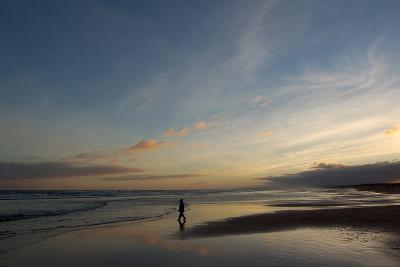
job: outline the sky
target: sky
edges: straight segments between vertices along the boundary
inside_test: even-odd
[[[399,2],[386,0],[306,1],[254,1],[39,1],[3,0],[0,9],[0,189],[207,189],[263,186],[306,174],[339,168],[392,168],[400,157],[400,54],[400,33]],[[396,180],[398,172],[383,171],[390,176],[376,176],[374,181]]]

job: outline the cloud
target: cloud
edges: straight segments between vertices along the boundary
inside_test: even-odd
[[[251,105],[252,104],[256,104],[259,103],[262,99],[262,97],[258,95],[259,96],[257,96],[250,100]]]
[[[61,158],[61,161],[71,162],[114,162],[119,160],[134,161],[140,159],[137,157],[131,157],[133,152],[140,152],[150,150],[155,150],[159,148],[163,147],[167,145],[171,145],[173,143],[162,141],[158,141],[151,139],[147,140],[143,140],[129,147],[107,151],[103,151],[99,150],[90,152],[83,152],[73,156]]]
[[[165,146],[166,145],[170,143],[163,141],[157,141],[153,139],[148,139],[150,140],[143,140],[135,144],[128,148],[128,151],[133,152],[140,152],[145,151],[158,149]]]
[[[250,104],[255,105],[253,106],[264,108],[268,108],[270,106],[270,102],[269,100],[265,100],[262,96],[259,95],[250,100]]]
[[[232,59],[232,66],[240,66],[241,72],[248,73],[254,72],[268,57],[271,51],[270,43],[268,42],[266,37],[267,33],[265,23],[266,23],[266,19],[274,10],[278,3],[275,1],[264,1],[261,5],[257,6],[257,9],[253,11],[251,16],[247,19],[246,24],[242,33],[239,37],[238,44],[238,49],[235,55]]]
[[[71,157],[69,157],[63,158],[68,161],[72,160],[73,161],[90,162],[104,160],[110,160],[110,155],[102,151],[96,150],[98,151],[87,152],[83,152]]]
[[[395,135],[400,134],[400,126],[393,126],[391,127],[390,127],[384,130],[384,134],[387,135],[391,136]]]
[[[174,130],[176,129],[172,128],[165,130],[162,134],[162,136],[168,137],[179,136],[186,136],[190,134],[191,132],[192,131],[188,128],[186,127],[179,130]]]
[[[258,138],[259,137],[263,137],[263,138],[267,137],[271,137],[273,135],[272,131],[266,130],[268,131],[265,131],[257,133]]]
[[[170,128],[166,130],[162,133],[162,136],[167,137],[173,137],[180,136],[178,137],[186,136],[192,133],[192,131],[205,129],[210,128],[217,124],[217,120],[215,119],[213,120],[207,121],[201,120],[196,122],[193,126],[194,127],[185,127],[179,130],[177,130],[174,128]]]
[[[292,174],[262,178],[267,181],[269,185],[278,186],[327,186],[350,185],[372,183],[378,183],[395,181],[400,178],[400,161],[396,161],[392,162],[379,162],[370,164],[358,165],[354,165],[354,166],[330,163],[320,163],[316,165],[310,170]]]
[[[213,121],[209,122],[201,121],[197,121],[194,126],[195,126],[196,129],[206,129],[211,127],[215,125],[215,122]]]
[[[83,166],[68,162],[55,161],[53,162],[27,163],[17,162],[0,162],[0,179],[47,179],[62,178],[83,177],[87,177],[107,175],[116,175],[137,173],[142,171],[141,169],[124,167],[113,165],[89,165]]]
[[[57,160],[61,162],[79,164],[114,164],[118,162],[123,163],[121,162],[127,163],[139,160],[136,153],[146,151],[152,150],[156,150],[162,147],[173,145],[174,143],[150,139],[148,140],[143,140],[131,146],[118,149],[110,150],[97,150],[89,152],[83,152],[72,156],[62,157]]]
[[[122,181],[141,180],[152,180],[177,179],[194,178],[198,178],[207,176],[208,175],[200,174],[174,174],[170,175],[134,175],[123,177],[119,177],[109,178],[111,177],[104,178],[101,180],[112,181]]]
[[[337,163],[327,162],[322,162],[320,163],[314,164],[312,168],[315,169],[335,169],[339,168],[348,167],[348,165],[341,164]]]
[[[266,108],[270,107],[270,101],[266,100],[268,101],[265,101],[259,104],[259,107]]]

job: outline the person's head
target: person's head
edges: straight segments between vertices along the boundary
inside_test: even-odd
[[[180,199],[180,202],[183,202],[183,199]]]

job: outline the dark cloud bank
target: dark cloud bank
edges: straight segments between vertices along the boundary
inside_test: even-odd
[[[207,176],[203,174],[194,174],[190,173],[184,174],[158,175],[146,175],[136,174],[144,171],[136,168],[130,168],[113,165],[80,165],[71,162],[57,161],[53,162],[28,163],[16,162],[0,162],[0,180],[9,179],[52,179],[61,178],[84,177],[100,177],[99,179],[106,181],[117,181],[152,180],[157,180],[181,178],[197,178]],[[116,176],[114,177],[106,177],[100,178],[103,176]]]
[[[141,171],[140,169],[109,165],[85,165],[87,166],[73,164],[68,162],[57,161],[55,162],[25,163],[17,162],[0,162],[0,179],[40,179],[61,178],[91,176],[126,174],[136,173]]]
[[[349,165],[326,163],[321,163],[315,166],[310,170],[297,173],[284,175],[260,178],[267,181],[269,186],[285,187],[292,186],[328,186],[353,185],[371,183],[380,183],[389,182],[400,179],[400,161],[395,161],[391,162],[380,162],[369,164],[349,166]]]

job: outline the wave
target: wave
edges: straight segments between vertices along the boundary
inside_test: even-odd
[[[3,222],[19,220],[30,219],[34,218],[43,217],[56,216],[69,214],[73,213],[89,211],[103,207],[107,205],[107,201],[97,201],[88,203],[89,205],[77,208],[66,209],[50,210],[28,211],[23,211],[22,213],[0,214],[0,222]]]
[[[120,191],[114,190],[50,190],[46,191],[42,190],[0,190],[0,200],[22,200],[51,199],[79,198],[86,198],[109,197],[117,196],[121,195]]]
[[[205,195],[235,192],[235,190],[0,190],[0,200],[25,200],[48,199],[82,198],[85,199],[89,198],[110,197],[165,197],[179,195],[184,195],[188,196],[195,195]]]
[[[40,228],[32,230],[31,233],[45,232],[58,229],[68,229],[69,231],[78,230],[84,228],[104,225],[122,223],[127,222],[131,222],[145,220],[158,219],[171,214],[177,211],[177,210],[178,209],[174,208],[173,209],[169,209],[164,211],[164,213],[155,215],[148,216],[134,217],[136,216],[126,217],[120,217],[115,219],[98,222],[82,224],[79,224],[71,226],[62,226],[52,227]]]
[[[41,228],[31,229],[24,233],[20,233],[9,231],[0,231],[0,255],[13,250],[22,248],[42,241],[48,238],[56,236],[64,233],[69,232],[75,231],[87,228],[122,223],[126,223],[138,221],[160,219],[160,218],[171,214],[177,210],[176,208],[165,209],[163,213],[137,217],[133,216],[122,217],[89,223],[79,223],[72,225],[63,225],[53,226]],[[8,242],[8,238],[17,238],[19,242]]]

